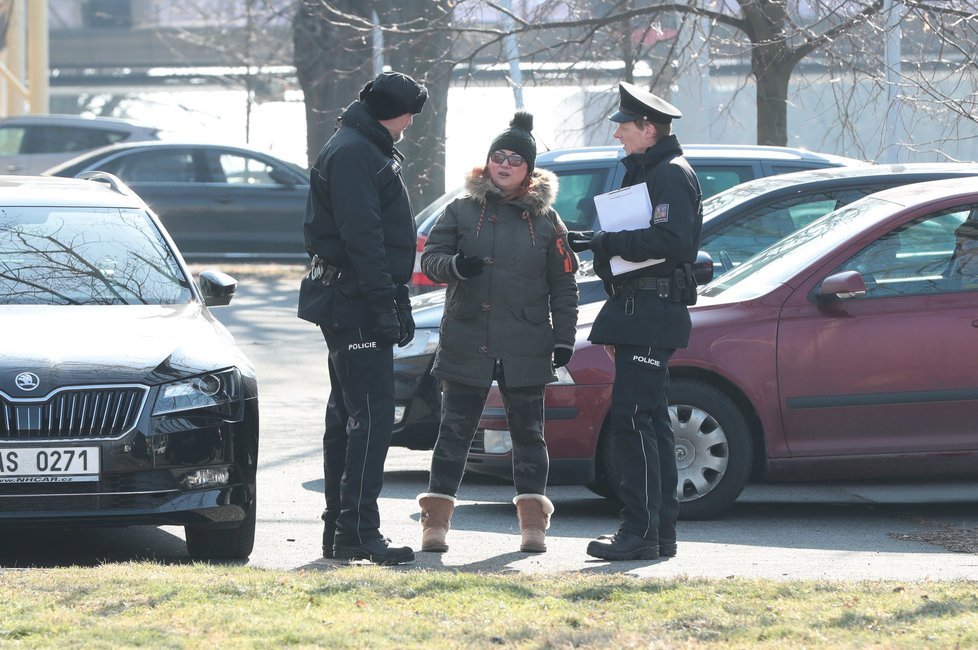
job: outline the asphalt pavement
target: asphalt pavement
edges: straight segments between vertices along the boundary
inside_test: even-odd
[[[675,558],[636,562],[605,562],[586,556],[587,541],[600,534],[613,532],[617,523],[616,506],[581,487],[552,487],[548,493],[556,507],[544,554],[521,554],[512,484],[469,474],[464,478],[445,554],[417,553],[417,560],[396,570],[439,570],[542,573],[563,572],[622,573],[646,577],[752,577],[778,579],[873,580],[978,580],[978,483],[896,485],[879,483],[750,485],[729,513],[716,521],[679,522],[679,554]],[[294,317],[299,270],[270,267],[222,268],[240,278],[239,292],[230,306],[213,310],[257,366],[260,393],[261,439],[258,481],[259,503],[256,547],[248,563],[261,568],[327,570],[339,565],[321,554],[322,467],[321,452],[322,423],[328,387],[325,345],[317,328]],[[149,559],[171,563],[189,562],[180,527],[91,530],[72,533],[71,544],[47,531],[26,532],[0,546],[0,567],[86,565],[109,561]],[[430,452],[391,448],[381,502],[382,532],[398,544],[420,546],[419,510],[414,497],[425,490]]]

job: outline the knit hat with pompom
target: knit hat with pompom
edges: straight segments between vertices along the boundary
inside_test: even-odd
[[[510,123],[510,127],[501,133],[492,141],[486,160],[493,152],[503,149],[512,151],[520,155],[526,160],[528,167],[528,172],[533,172],[537,150],[535,140],[531,133],[533,126],[533,117],[531,113],[524,111],[517,111]]]

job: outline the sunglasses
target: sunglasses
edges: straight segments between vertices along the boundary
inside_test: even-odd
[[[521,166],[526,162],[524,158],[517,154],[512,154],[508,155],[499,150],[490,154],[490,160],[496,164],[502,164],[507,161],[513,167],[517,167]]]

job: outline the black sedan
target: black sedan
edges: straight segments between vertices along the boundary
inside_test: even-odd
[[[0,526],[9,530],[24,527],[184,525],[189,553],[194,559],[247,558],[255,538],[257,457],[259,440],[257,386],[253,366],[207,307],[228,304],[237,286],[233,279],[216,271],[204,271],[196,284],[163,228],[144,203],[114,177],[98,173],[90,180],[20,176],[0,177],[0,314],[4,335],[0,341]]]
[[[743,183],[705,200],[701,247],[713,260],[717,277],[730,270],[754,254],[819,217],[870,194],[890,187],[937,179],[978,175],[978,164],[919,163],[902,165],[872,165],[819,169],[765,177]],[[417,329],[414,343],[404,348],[395,348],[395,387],[396,411],[393,444],[415,449],[431,449],[437,434],[441,395],[437,383],[430,374],[438,339],[438,327],[443,311],[444,289],[414,298]],[[606,296],[599,282],[584,274],[580,280],[581,304],[603,300]]]
[[[308,173],[296,165],[256,150],[216,144],[185,144],[165,142],[136,142],[109,146],[86,153],[45,171],[44,175],[71,177],[86,171],[105,171],[119,177],[155,211],[187,259],[205,261],[224,259],[267,261],[308,261],[302,240],[302,229],[309,186]]]

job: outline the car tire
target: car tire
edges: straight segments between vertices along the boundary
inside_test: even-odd
[[[673,380],[669,390],[673,429],[676,436],[676,454],[679,476],[680,518],[688,520],[709,519],[718,516],[736,500],[750,476],[753,456],[753,445],[746,419],[734,402],[720,390],[703,382],[688,380]],[[613,438],[603,428],[596,452],[596,481],[587,487],[605,498],[617,499],[616,485],[621,474],[614,452]]]
[[[194,526],[185,526],[186,540],[189,554],[193,560],[233,560],[248,559],[254,547],[256,524],[256,503],[253,503],[245,518],[238,527],[230,528],[217,528]]]
[[[739,496],[750,477],[753,459],[753,444],[746,418],[736,404],[722,391],[706,383],[693,380],[674,380],[669,390],[673,428],[676,438],[677,463],[679,470],[680,519],[690,520],[714,518],[727,509]]]

